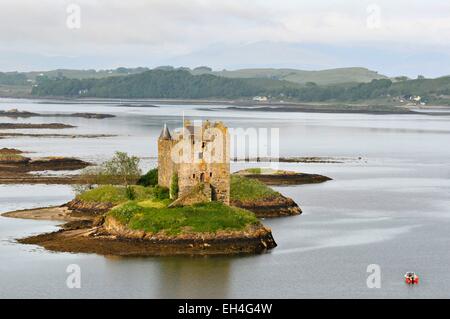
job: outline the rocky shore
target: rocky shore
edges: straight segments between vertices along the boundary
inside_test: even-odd
[[[71,128],[75,128],[75,126],[59,123],[38,124],[24,123],[0,123],[0,129],[60,129]]]
[[[73,113],[69,114],[59,113],[47,113],[43,114],[26,111],[22,111],[17,109],[11,109],[4,111],[0,110],[0,117],[20,118],[41,117],[70,117],[74,118],[97,119],[102,119],[115,117],[115,115],[108,114],[90,113]]]
[[[237,200],[232,200],[230,204],[234,206],[252,211],[257,217],[262,218],[266,218],[281,217],[298,215],[302,213],[302,211],[298,205],[290,198],[288,198],[280,194],[267,198],[256,200],[243,201]]]
[[[32,159],[25,157],[21,157],[19,158],[13,159],[0,160],[0,171],[6,171],[10,173],[19,172],[30,172],[52,170],[52,171],[65,170],[76,170],[84,168],[90,165],[90,163],[75,158],[57,157],[46,157],[42,158]]]
[[[107,134],[64,134],[42,133],[27,133],[7,132],[0,132],[0,139],[5,138],[23,137],[42,138],[71,138],[69,139],[78,138],[100,138],[113,137],[117,135]]]
[[[275,162],[284,163],[335,163],[356,162],[360,162],[364,159],[360,157],[356,158],[331,157],[305,157],[295,156],[293,157],[281,157],[277,158],[265,157],[243,158],[234,158],[232,162],[264,162],[271,163]]]
[[[47,171],[57,171],[78,170],[86,167],[92,164],[75,158],[59,157],[30,158],[22,155],[23,154],[20,150],[4,148],[0,150],[0,184],[35,184],[39,183],[50,184],[67,184],[76,183],[78,178],[77,176],[68,177],[66,176],[55,176],[32,174],[32,172]]]
[[[75,212],[88,215],[89,216],[102,214],[108,212],[113,206],[114,208],[114,204],[105,202],[101,203],[90,202],[86,202],[75,198],[69,202],[63,205],[63,206],[68,208],[69,209],[73,212]]]
[[[298,173],[289,171],[282,171],[264,172],[264,170],[260,172],[256,173],[249,170],[243,170],[233,173],[249,178],[256,179],[262,182],[267,185],[277,186],[282,185],[296,185],[309,184],[320,183],[333,180],[329,177],[317,174]]]
[[[91,214],[82,214],[73,211],[66,206],[24,210],[3,214],[8,217],[55,220],[66,221],[61,230],[55,232],[19,239],[18,243],[38,245],[51,251],[79,253],[94,253],[102,255],[127,256],[157,256],[180,255],[220,255],[253,254],[262,253],[277,246],[270,229],[260,225],[251,225],[240,231],[221,231],[214,233],[189,233],[180,235],[154,234],[131,230],[123,226],[113,218],[109,216],[105,219],[101,216],[95,217]]]

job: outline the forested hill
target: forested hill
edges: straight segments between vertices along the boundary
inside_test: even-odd
[[[187,70],[164,70],[156,69],[137,74],[110,77],[98,79],[79,79],[39,77],[32,91],[34,96],[79,97],[118,98],[169,98],[192,99],[215,98],[248,98],[258,95],[270,96],[275,100],[290,100],[310,102],[319,101],[358,101],[372,99],[391,99],[395,97],[419,95],[428,101],[447,100],[450,95],[450,77],[444,77],[436,79],[405,80],[394,82],[388,79],[373,80],[368,83],[346,84],[321,86],[311,82],[301,84],[272,79],[250,78],[228,78],[207,74],[193,75]]]
[[[175,70],[169,71],[157,69],[126,76],[119,76],[97,79],[78,79],[60,78],[52,79],[45,77],[40,77],[32,90],[32,94],[38,96],[96,97],[107,98],[202,98],[219,97],[226,98],[247,97],[272,91],[276,92],[286,90],[290,88],[295,89],[297,85],[289,82],[266,79],[231,79],[207,74],[193,75],[185,70]]]
[[[0,85],[23,85],[27,84],[27,78],[25,74],[16,72],[12,72],[6,73],[0,72]]]

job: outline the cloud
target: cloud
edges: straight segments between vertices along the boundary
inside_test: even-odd
[[[423,52],[425,47],[436,52],[448,52],[450,40],[450,2],[442,0],[418,1],[358,0],[338,1],[266,0],[126,0],[2,0],[0,4],[0,59],[6,52],[13,53],[32,54],[36,56],[53,55],[67,57],[80,57],[102,56],[111,60],[127,60],[145,61],[144,56],[153,63],[203,51],[217,44],[238,48],[243,45],[257,42],[278,43],[310,43],[341,46],[362,45],[389,50],[400,48]],[[66,24],[67,16],[67,6],[73,3],[81,7],[81,29],[69,29]]]

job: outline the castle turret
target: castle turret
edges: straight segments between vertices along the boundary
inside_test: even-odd
[[[175,169],[174,164],[171,157],[173,142],[170,132],[166,124],[164,126],[159,137],[158,142],[158,185],[166,187],[170,187],[171,179]]]
[[[170,132],[166,124],[167,123],[165,123],[161,132],[159,139],[170,140],[172,139],[171,136]]]

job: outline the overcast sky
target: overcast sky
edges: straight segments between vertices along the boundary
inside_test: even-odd
[[[257,0],[79,0],[75,1],[55,0],[0,0],[0,71],[47,70],[57,68],[114,68],[120,66],[142,66],[153,67],[161,65],[188,66],[208,65],[214,69],[252,67],[288,67],[306,69],[322,69],[338,67],[359,66],[367,67],[388,75],[406,75],[414,77],[420,74],[431,77],[450,74],[450,0],[377,0],[373,1],[357,0]],[[78,17],[77,8],[81,11]]]

